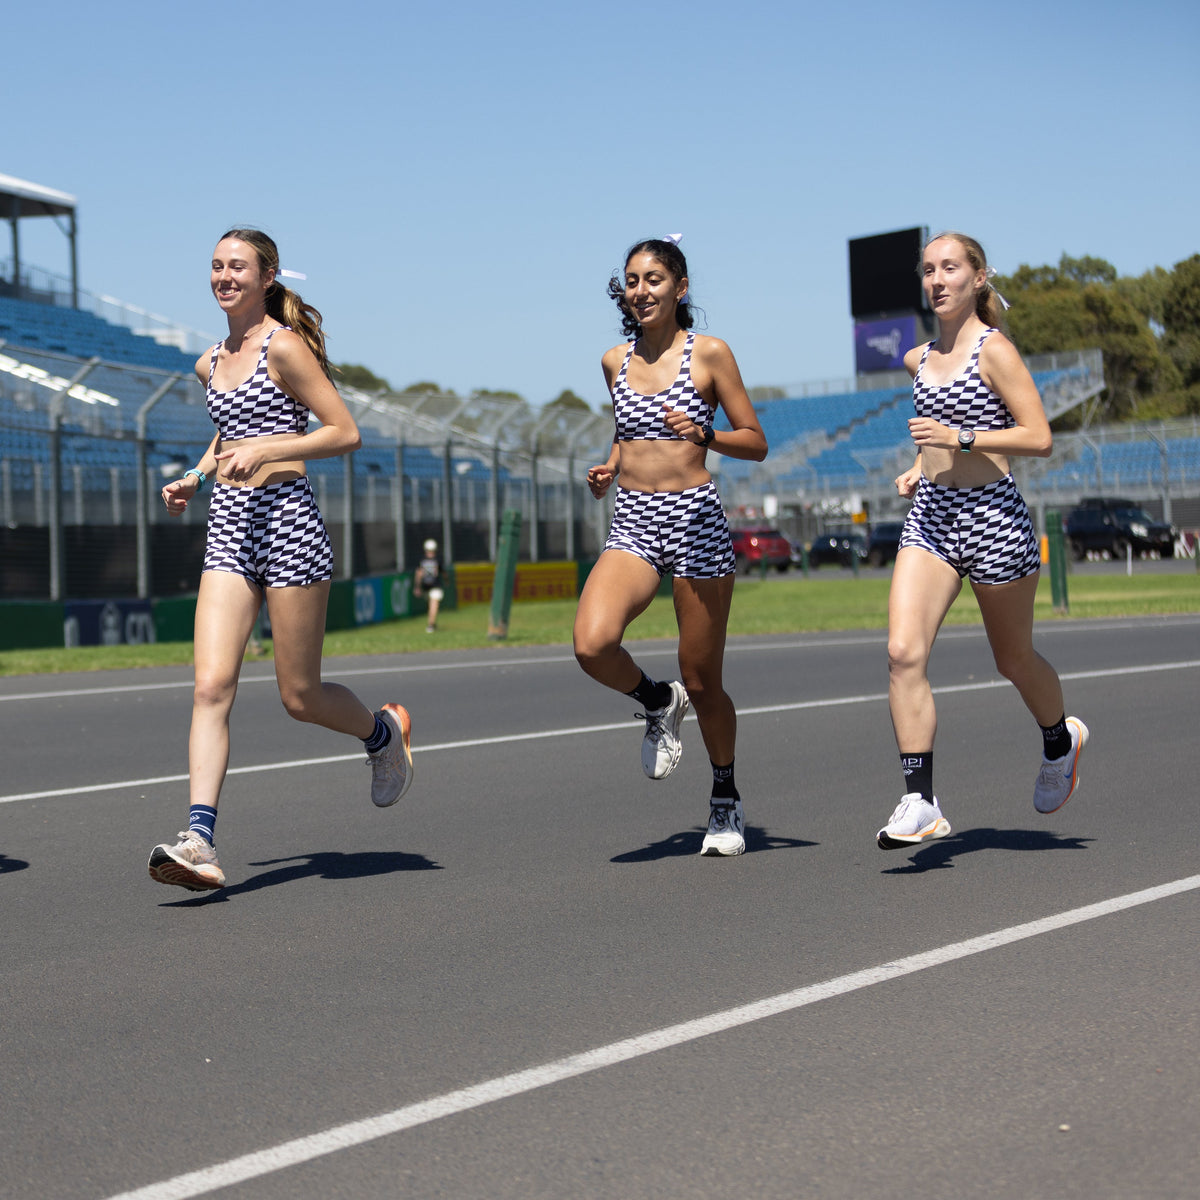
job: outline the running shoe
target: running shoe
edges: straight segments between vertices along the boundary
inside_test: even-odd
[[[371,799],[377,807],[387,807],[396,803],[406,792],[412,783],[413,767],[410,743],[411,735],[411,718],[405,707],[390,703],[384,705],[376,716],[390,726],[392,735],[387,745],[377,752],[368,755],[368,762],[372,768]]]
[[[670,683],[671,699],[664,708],[634,714],[637,718],[646,720],[646,730],[642,745],[642,763],[645,774],[652,779],[662,779],[669,775],[679,763],[682,752],[679,730],[690,703],[686,690],[680,682],[674,681]]]
[[[219,865],[214,847],[198,833],[190,830],[178,833],[180,841],[174,845],[160,844],[152,850],[148,864],[149,876],[159,883],[178,886],[194,891],[217,890],[225,885],[225,876]]]
[[[877,844],[882,849],[894,849],[928,840],[943,838],[951,833],[951,826],[942,814],[936,797],[930,802],[917,793],[904,795],[887,823],[877,834]]]
[[[742,854],[745,849],[745,820],[741,802],[739,798],[731,802],[711,803],[708,828],[699,853],[704,856],[734,856]]]
[[[1043,762],[1035,783],[1034,806],[1039,813],[1049,814],[1058,810],[1071,798],[1079,783],[1078,765],[1081,754],[1089,739],[1089,731],[1082,721],[1070,715],[1065,720],[1071,738],[1071,750],[1059,759],[1049,760],[1043,757]]]

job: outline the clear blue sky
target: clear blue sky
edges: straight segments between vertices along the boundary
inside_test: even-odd
[[[206,280],[214,240],[229,224],[258,224],[277,237],[285,266],[308,273],[301,293],[324,312],[334,361],[362,362],[398,386],[429,378],[446,387],[512,389],[539,405],[569,386],[598,408],[606,401],[598,359],[621,336],[604,284],[632,240],[680,231],[708,331],[730,342],[748,385],[793,383],[851,375],[854,348],[848,306],[847,239],[916,225],[963,229],[981,240],[999,271],[1091,253],[1132,275],[1200,252],[1200,6],[1193,0],[1080,3],[1070,0],[951,6],[865,2],[834,6],[744,0],[590,5],[558,3],[235,3],[67,3],[15,6],[5,13],[0,172],[74,194],[79,199],[81,283],[203,330],[224,331]],[[47,221],[22,224],[25,260],[65,274],[65,239]]]

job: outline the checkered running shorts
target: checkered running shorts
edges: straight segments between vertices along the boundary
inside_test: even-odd
[[[922,478],[899,540],[899,547],[916,546],[929,551],[953,567],[961,577],[969,576],[973,583],[992,585],[1010,583],[1040,570],[1040,550],[1027,507],[1010,474],[992,483],[977,488],[953,488],[941,486]]]
[[[306,476],[253,489],[214,484],[203,569],[230,572],[242,575],[261,587],[301,586],[333,578],[333,548]]]
[[[670,571],[678,578],[718,578],[735,573],[736,566],[728,524],[714,482],[710,482],[681,492],[642,492],[617,488],[612,525],[604,548],[624,550],[646,560],[662,575]]]

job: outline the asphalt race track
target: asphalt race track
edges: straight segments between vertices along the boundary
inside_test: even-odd
[[[873,838],[902,792],[887,711],[883,633],[731,639],[726,682],[740,709],[737,776],[748,819],[748,853],[731,860],[698,857],[710,776],[694,720],[687,721],[682,766],[658,784],[641,775],[635,704],[586,680],[565,647],[331,660],[326,669],[373,705],[398,699],[413,712],[417,781],[396,809],[374,810],[363,753],[351,740],[288,720],[264,663],[247,665],[234,714],[234,751],[216,839],[229,887],[202,897],[150,881],[147,853],[186,824],[187,669],[0,679],[3,1119],[0,1124],[0,1196],[60,1200],[136,1197],[668,1200],[706,1198],[1178,1198],[1195,1196],[1200,1134],[1200,864],[1195,829],[1200,616],[1042,623],[1037,645],[1063,674],[1069,709],[1091,726],[1079,794],[1056,815],[1040,817],[1030,803],[1041,739],[1014,690],[997,676],[981,630],[948,627],[933,654],[940,722],[935,779],[954,836],[916,851],[879,852]],[[632,646],[651,675],[675,673],[673,645]]]

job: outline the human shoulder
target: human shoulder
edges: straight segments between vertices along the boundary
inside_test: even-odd
[[[606,369],[611,365],[619,366],[634,344],[632,341],[628,341],[612,347],[603,354],[602,359],[602,364]]]
[[[923,356],[932,343],[920,343],[911,349],[904,355],[903,364],[909,375],[915,378]]]
[[[297,333],[285,326],[276,326],[268,335],[267,352],[269,361],[278,361],[285,364],[297,362],[300,355],[312,357],[312,353],[304,339]]]
[[[207,386],[213,358],[222,343],[218,342],[210,347],[200,355],[195,364],[194,371],[201,383]]]
[[[979,361],[981,369],[1013,369],[1018,367],[1025,369],[1020,355],[1013,343],[999,329],[992,329],[983,336],[979,354]]]
[[[723,366],[737,365],[732,351],[726,342],[719,338],[707,335],[696,334],[693,341],[692,354],[693,361],[715,370]]]

